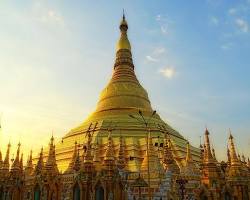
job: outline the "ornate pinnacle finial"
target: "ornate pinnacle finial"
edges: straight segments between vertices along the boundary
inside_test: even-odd
[[[43,172],[44,168],[43,153],[43,148],[42,146],[40,153],[39,159],[36,166],[35,171],[36,174],[41,174]]]
[[[171,172],[176,174],[180,173],[180,170],[173,156],[172,150],[171,147],[171,143],[170,139],[168,135],[165,135],[164,142],[164,147],[163,162],[162,160],[164,167],[164,169],[167,170],[171,171]]]
[[[232,141],[233,138],[230,127],[229,130],[229,139],[231,139]]]
[[[20,153],[20,149],[21,145],[19,141],[16,155],[16,157],[12,165],[12,169],[13,169],[16,168],[14,169],[19,169],[20,165],[19,157]]]
[[[125,11],[123,7],[123,20],[125,20]]]
[[[29,161],[30,159],[32,162],[32,154],[33,152],[31,148],[30,153]]]
[[[246,163],[246,159],[243,153],[242,156],[242,161],[245,165]]]
[[[210,134],[207,128],[206,127],[205,133],[205,137],[204,141],[205,143],[205,147],[204,162],[208,163],[213,162],[214,162],[214,160],[211,150],[210,142],[209,137]]]
[[[78,171],[80,168],[80,162],[79,151],[77,142],[75,140],[75,145],[71,161],[69,164],[68,169],[66,170],[67,172]]]
[[[212,154],[215,161],[217,161],[217,158],[216,157],[214,148],[212,148]]]
[[[4,164],[7,168],[7,165],[9,170],[9,160],[10,148],[11,146],[10,141],[7,147],[6,155],[5,156]]]
[[[3,163],[1,149],[0,151],[0,168],[1,170],[2,166]]]
[[[117,52],[122,49],[129,50],[130,52],[131,48],[130,43],[127,37],[128,24],[127,23],[124,12],[123,11],[123,16],[119,27],[121,32],[121,35],[119,40],[117,44]]]
[[[120,137],[119,153],[118,156],[117,165],[119,169],[124,169],[126,165],[125,154],[125,148],[124,141],[122,137]]]
[[[231,162],[230,154],[230,151],[227,145],[227,152],[228,162],[229,166]]]
[[[231,129],[230,131],[229,142],[229,148],[230,158],[231,164],[238,163],[239,163],[240,160],[238,159],[235,148],[233,137],[231,133]]]
[[[238,152],[238,159],[241,163],[241,160],[242,162],[240,154]]]
[[[83,162],[85,166],[85,168],[90,168],[87,166],[91,166],[92,168],[93,161],[93,157],[91,152],[92,150],[91,143],[92,137],[91,139],[91,134],[88,134],[88,138],[86,147],[86,151],[84,155]]]
[[[54,139],[53,135],[52,135],[49,146],[49,151],[46,164],[45,167],[47,172],[52,173],[57,173],[59,172],[57,167],[56,160],[55,147],[54,143]]]
[[[189,141],[187,141],[186,145],[187,143],[186,149],[187,147],[186,154],[186,162],[193,162],[193,161],[191,153]]]
[[[113,176],[112,175],[115,165],[115,159],[114,155],[115,155],[114,149],[113,142],[111,135],[111,131],[109,131],[108,140],[106,151],[104,157],[104,166],[107,171],[108,171],[107,175],[109,176]]]
[[[113,132],[109,131],[108,140],[107,148],[105,154],[104,160],[114,160],[114,151],[113,142],[111,134]]]
[[[97,141],[94,147],[94,156],[93,161],[96,162],[100,162],[99,151],[99,145]]]
[[[33,167],[32,154],[32,149],[30,152],[29,158],[27,160],[27,164],[25,168],[25,172],[27,175],[31,175],[33,171]]]
[[[123,10],[123,15],[122,20],[120,24],[120,28],[121,32],[125,31],[126,32],[128,28],[128,25],[125,17],[124,8]]]
[[[23,169],[23,154],[22,152],[19,164],[20,166],[20,170],[22,173]]]

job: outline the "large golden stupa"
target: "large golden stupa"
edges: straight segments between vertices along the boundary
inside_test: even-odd
[[[83,148],[87,141],[87,135],[92,134],[91,145],[93,151],[98,144],[99,154],[99,160],[103,159],[107,143],[108,134],[111,133],[115,149],[115,154],[118,158],[119,145],[122,138],[124,142],[127,165],[127,170],[132,171],[139,171],[141,167],[147,145],[147,136],[150,130],[150,136],[156,149],[163,148],[164,134],[169,134],[173,145],[175,158],[180,166],[183,164],[186,153],[186,141],[183,136],[172,128],[160,118],[160,116],[152,109],[147,92],[141,85],[135,75],[130,43],[127,36],[128,23],[127,25],[124,15],[120,25],[121,34],[117,44],[116,53],[116,57],[113,69],[112,77],[108,84],[101,93],[95,111],[81,124],[77,127],[69,131],[56,146],[56,155],[58,167],[62,171],[66,170],[71,159],[76,141]],[[191,152],[195,161],[199,161],[200,151],[196,147],[191,147]],[[81,153],[85,150],[81,148]],[[141,115],[138,114],[140,110]]]

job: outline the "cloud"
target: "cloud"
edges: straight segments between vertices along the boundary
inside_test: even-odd
[[[172,67],[165,67],[167,68],[160,69],[159,72],[165,77],[169,79],[173,78],[175,76],[176,72],[174,68]]]
[[[219,23],[219,21],[217,17],[213,16],[211,17],[210,18],[210,23],[217,26]]]
[[[172,23],[173,25],[173,21],[171,20],[167,17],[163,15],[158,14],[155,19],[159,25],[160,27],[161,33],[164,35],[169,34],[170,26]]]
[[[64,18],[63,17],[59,10],[55,8],[53,8],[44,2],[40,1],[37,1],[33,3],[32,8],[32,13],[36,20],[42,23],[47,24],[55,24],[64,26],[65,24]]]
[[[229,14],[232,15],[236,14],[237,13],[237,9],[235,8],[230,8],[228,11]]]
[[[155,18],[156,21],[163,23],[164,22],[168,23],[172,23],[174,21],[171,20],[165,15],[158,14]]]
[[[168,30],[166,24],[165,26],[161,25],[161,28],[160,26],[162,34],[164,34],[164,35],[168,34]]]
[[[147,61],[154,62],[158,62],[158,59],[151,57],[153,56],[147,55],[146,57]]]
[[[163,47],[158,47],[154,49],[153,54],[156,55],[160,55],[166,52],[166,49]]]
[[[161,21],[162,19],[162,17],[159,13],[156,17],[156,21]]]
[[[159,62],[161,57],[161,54],[162,56],[165,52],[167,50],[163,47],[157,47],[153,49],[152,53],[150,53],[150,54],[146,56],[146,60],[150,62]]]
[[[64,25],[64,20],[61,14],[57,11],[52,9],[49,9],[45,11],[41,14],[40,19],[40,21],[44,23],[56,23],[62,25]]]
[[[233,44],[229,42],[227,43],[226,43],[222,45],[221,44],[221,49],[224,50],[230,50],[232,48]]]
[[[240,18],[237,18],[235,21],[235,22],[237,26],[241,32],[246,33],[249,31],[249,26],[248,22]]]

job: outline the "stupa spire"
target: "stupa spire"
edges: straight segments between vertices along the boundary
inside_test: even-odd
[[[210,142],[209,138],[209,134],[210,134],[207,128],[206,127],[205,134],[205,140],[204,138],[205,146],[205,150],[206,148],[204,158],[204,162],[209,163],[209,162],[213,162],[214,160],[211,150]]]
[[[12,170],[15,169],[19,169],[20,165],[19,161],[20,163],[19,159],[20,153],[20,149],[21,145],[19,141],[16,155],[16,157],[12,165]]]
[[[75,145],[71,161],[70,162],[67,170],[66,170],[67,172],[78,171],[80,168],[80,166],[79,167],[77,163],[78,163],[79,160],[79,165],[80,165],[80,161],[79,154],[78,145],[76,141],[75,140]]]
[[[184,165],[181,169],[181,174],[185,174],[184,175],[197,173],[198,175],[200,172],[200,171],[195,164],[191,153],[190,145],[189,141],[187,141],[186,148],[186,157]]]
[[[126,165],[125,154],[125,149],[124,140],[121,136],[120,138],[120,141],[119,150],[117,164],[117,165],[119,169],[124,169]]]
[[[234,143],[232,133],[231,135],[231,131],[230,130],[229,143],[229,148],[230,158],[230,162],[231,164],[238,163],[239,163],[239,162],[236,152]]]
[[[119,41],[118,39],[117,48],[117,52],[122,49],[125,49],[130,51],[131,49],[130,43],[127,36],[128,25],[125,17],[124,10],[123,12],[123,16],[119,27],[120,29],[121,35]]]
[[[25,168],[25,172],[27,175],[31,175],[33,171],[33,167],[32,156],[32,149],[30,152],[29,158],[27,159],[27,163]]]
[[[162,160],[164,167],[164,169],[167,170],[171,171],[171,172],[176,174],[180,173],[180,170],[173,156],[171,145],[171,140],[170,142],[169,136],[166,135],[164,139],[164,145],[163,162]]]
[[[0,152],[0,170],[2,167],[3,163],[1,149]]]
[[[7,147],[7,149],[4,161],[3,162],[3,169],[7,171],[8,171],[10,166],[9,162],[10,150],[11,144],[9,143]]]
[[[187,140],[186,153],[186,163],[193,163],[193,160],[190,148],[190,144]]]
[[[94,155],[93,159],[94,165],[96,170],[99,171],[101,168],[101,162],[100,158],[99,154],[100,156],[99,151],[99,146],[98,142],[96,142],[94,150]]]
[[[59,172],[57,167],[56,160],[55,150],[54,139],[53,135],[52,135],[49,146],[49,151],[48,156],[45,167],[46,171],[52,173],[57,173]]]
[[[212,148],[212,154],[215,161],[217,162],[217,160],[214,148]]]
[[[246,163],[246,159],[243,153],[242,156],[242,161],[245,165]]]
[[[87,138],[86,153],[85,152],[83,162],[84,170],[84,171],[89,173],[93,172],[93,158],[92,153],[91,140],[92,136],[91,138],[91,133],[89,132],[88,136],[87,134],[88,140]]]
[[[143,161],[141,165],[141,169],[142,173],[148,172],[147,171],[149,167],[150,172],[160,171],[164,169],[160,163],[160,161],[157,152],[154,148],[152,138],[150,132],[147,137],[146,145],[149,146],[146,149],[145,155]]]
[[[37,164],[35,168],[35,173],[37,174],[39,174],[43,173],[44,167],[43,152],[43,148],[41,148],[40,154]]]
[[[109,131],[108,140],[107,148],[105,154],[104,161],[112,161],[112,163],[113,163],[115,159],[114,156],[114,151],[113,142],[111,134],[111,131]]]
[[[228,161],[227,162],[229,166],[231,163],[230,151],[227,145],[227,155]]]
[[[23,172],[23,154],[22,152],[21,157],[19,163],[20,171]]]

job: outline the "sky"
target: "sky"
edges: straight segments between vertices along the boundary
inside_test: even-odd
[[[61,137],[84,120],[90,112],[94,111],[100,93],[110,79],[115,55],[115,46],[119,36],[119,24],[124,8],[129,27],[128,33],[131,44],[136,73],[139,80],[148,92],[153,107],[161,116],[164,120],[177,130],[194,145],[198,146],[207,126],[209,130],[212,144],[219,159],[225,159],[227,142],[230,128],[235,139],[238,152],[250,157],[250,55],[250,0],[195,0],[183,1],[160,0],[138,1],[128,0],[95,1],[77,0],[73,1],[57,0],[30,0],[14,1],[1,0],[0,5],[0,47],[0,114],[2,128],[0,132],[0,147],[4,155],[8,141],[12,143],[12,153],[15,153],[18,141],[22,142],[22,149],[26,155],[31,148],[36,152],[43,146],[47,145],[52,133],[59,142]]]

